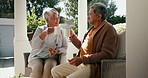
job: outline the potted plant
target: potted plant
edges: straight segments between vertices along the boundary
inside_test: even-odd
[[[27,33],[28,31],[27,35],[29,39],[30,40],[31,40],[33,35],[35,31],[38,26],[41,26],[46,24],[44,18],[43,17],[37,18],[37,16],[35,14],[35,10],[33,10],[31,15],[30,16],[27,12]]]

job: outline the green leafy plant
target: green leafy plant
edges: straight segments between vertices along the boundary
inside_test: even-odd
[[[73,20],[75,24],[75,28],[74,26],[72,29],[75,33],[76,34],[78,35],[78,0],[68,0],[63,4],[65,5],[65,9],[66,15],[67,15],[66,20]]]
[[[37,27],[40,26],[45,25],[46,24],[44,18],[43,17],[37,18],[36,14],[35,16],[35,11],[34,8],[31,15],[27,14],[27,32],[33,32],[34,33]]]
[[[42,12],[45,7],[49,7],[54,8],[56,4],[57,5],[60,1],[61,0],[26,0],[26,4],[27,10],[30,15],[32,14],[32,10],[35,9],[35,11],[34,12],[37,17],[40,17],[42,14]],[[57,9],[57,8],[56,7],[56,9]]]
[[[25,77],[24,74],[20,73],[18,73],[20,74],[12,77],[9,78],[18,78]]]

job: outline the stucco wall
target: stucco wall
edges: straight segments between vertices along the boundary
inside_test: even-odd
[[[148,69],[148,38],[148,10],[147,6],[148,8],[147,2],[148,4],[148,0],[127,0],[127,7],[126,5],[127,11],[127,21],[126,25],[127,23],[126,41],[127,39],[126,44],[126,52],[127,56],[126,73],[127,77],[125,78],[148,78],[148,73],[147,75]]]

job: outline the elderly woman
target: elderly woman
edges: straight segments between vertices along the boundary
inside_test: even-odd
[[[55,9],[51,8],[45,8],[43,11],[43,17],[45,18],[47,25],[41,26],[37,28],[34,34],[31,45],[32,46],[32,50],[29,56],[29,65],[32,69],[32,71],[30,75],[30,77],[37,78],[52,78],[51,73],[51,68],[57,65],[57,60],[56,62],[57,55],[55,55],[59,53],[66,54],[67,47],[67,43],[66,40],[63,35],[61,31],[60,34],[55,34],[54,31],[54,27],[58,26],[59,24],[59,20],[58,13]]]

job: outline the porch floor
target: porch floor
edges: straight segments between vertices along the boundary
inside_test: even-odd
[[[0,57],[0,78],[9,78],[13,76],[14,76],[14,58],[12,57]]]

